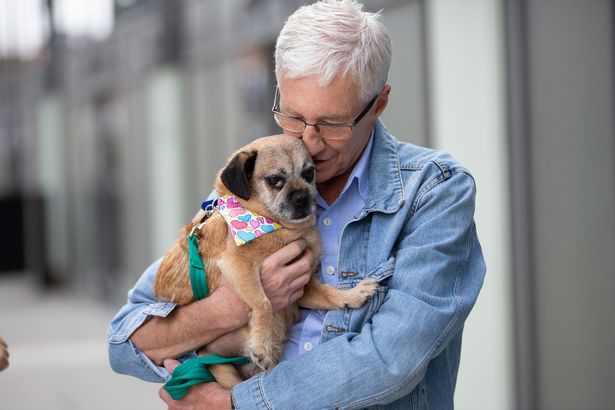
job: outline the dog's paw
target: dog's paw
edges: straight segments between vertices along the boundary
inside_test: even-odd
[[[274,360],[272,349],[267,345],[260,344],[248,342],[248,350],[251,361],[255,365],[259,368],[267,371],[272,370],[276,363],[275,358]]]
[[[259,368],[266,371],[272,370],[275,365],[273,358],[265,353],[253,350],[249,350],[250,358],[255,365]]]
[[[352,308],[356,308],[360,307],[363,303],[374,295],[376,291],[378,284],[377,280],[371,279],[365,279],[358,283],[355,287],[345,291],[345,307]]]

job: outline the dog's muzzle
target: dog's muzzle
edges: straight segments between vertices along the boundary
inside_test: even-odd
[[[293,219],[301,219],[307,217],[311,212],[311,207],[313,199],[307,189],[301,189],[291,192],[288,196],[288,202],[292,208]]]

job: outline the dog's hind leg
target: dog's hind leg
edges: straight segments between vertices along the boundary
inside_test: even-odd
[[[244,350],[248,332],[245,326],[234,331],[225,334],[211,342],[197,351],[197,356],[215,355],[225,357],[239,356],[245,354]],[[219,384],[228,389],[232,388],[235,385],[244,380],[237,366],[230,364],[221,364],[217,365],[209,365],[208,368]]]
[[[216,382],[226,389],[230,389],[237,384],[243,381],[237,369],[234,365],[230,364],[219,364],[208,366],[209,371],[212,373],[216,380]]]

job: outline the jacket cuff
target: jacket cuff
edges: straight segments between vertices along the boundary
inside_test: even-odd
[[[262,383],[265,373],[263,372],[233,387],[231,393],[235,409],[240,410],[256,409],[271,410],[272,408],[265,395]]]
[[[160,378],[161,382],[166,382],[170,377],[169,373],[165,367],[159,367],[140,350],[131,342],[133,341],[127,340],[138,360],[155,375]]]
[[[114,344],[126,342],[135,331],[151,316],[166,317],[174,310],[177,305],[172,303],[154,303],[145,306],[125,305],[112,321],[108,329],[108,342]]]
[[[120,344],[108,344],[108,354],[111,367],[116,373],[128,375],[150,382],[163,383],[168,379],[169,375],[165,368],[157,366],[146,356],[129,340]]]
[[[160,303],[155,303],[150,305],[145,309],[144,313],[147,315],[152,316],[165,317],[169,315],[173,311],[178,304],[173,303],[164,302]]]

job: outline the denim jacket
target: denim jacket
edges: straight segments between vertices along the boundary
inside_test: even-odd
[[[485,266],[473,219],[475,200],[475,185],[472,176],[448,154],[397,141],[378,120],[375,127],[369,170],[369,192],[365,207],[343,229],[340,246],[338,288],[351,288],[364,278],[375,278],[379,283],[376,295],[360,308],[329,311],[325,318],[320,345],[295,359],[282,362],[271,371],[262,373],[235,386],[232,395],[237,409],[328,409],[332,408],[431,409],[452,409],[455,384],[459,364],[463,324],[475,302],[484,279]],[[174,305],[156,303],[151,296],[151,282],[158,264],[153,264],[129,293],[129,301],[112,321],[109,331],[109,353],[112,366],[116,371],[153,381],[163,381],[167,373],[152,364],[127,338],[150,315],[166,316]]]

